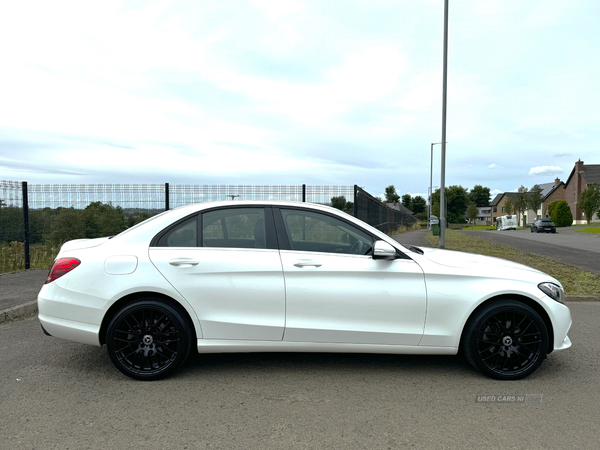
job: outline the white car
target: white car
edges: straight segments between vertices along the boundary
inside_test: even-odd
[[[149,380],[164,377],[179,368],[194,347],[199,353],[232,352],[341,352],[454,355],[461,351],[475,368],[496,379],[519,379],[535,371],[550,352],[568,348],[571,319],[560,281],[534,269],[504,260],[458,252],[403,245],[352,216],[329,207],[305,203],[253,201],[205,203],[182,207],[160,214],[114,237],[65,242],[38,297],[39,319],[47,335],[98,346],[106,344],[110,358],[121,372],[136,379]]]

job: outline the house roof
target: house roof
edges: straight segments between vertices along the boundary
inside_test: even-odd
[[[490,204],[490,206],[497,206],[498,204],[504,196],[508,197],[513,203],[517,201],[517,193],[513,192],[507,192],[499,194],[498,194]]]
[[[584,180],[588,185],[593,183],[600,184],[600,165],[582,164],[583,170],[580,170],[579,172]],[[568,185],[575,172],[577,165],[575,165],[572,170],[565,184]]]
[[[542,196],[545,201],[554,191],[560,187],[564,188],[565,184],[562,181],[557,184],[555,183],[557,182],[551,183],[538,184],[538,185],[542,190]]]
[[[584,172],[580,172],[582,176],[588,185],[593,183],[600,184],[600,165],[584,165]]]

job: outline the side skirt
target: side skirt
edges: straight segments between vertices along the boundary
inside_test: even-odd
[[[458,347],[438,347],[420,346],[353,344],[335,343],[318,343],[271,341],[214,340],[198,339],[197,347],[200,354],[213,353],[241,353],[264,352],[302,352],[325,353],[370,353],[393,354],[454,355],[458,353]]]

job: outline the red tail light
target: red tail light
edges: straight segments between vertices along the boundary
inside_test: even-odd
[[[66,274],[80,265],[81,261],[76,258],[61,258],[56,260],[51,268],[46,281],[45,284],[48,284],[52,282]]]

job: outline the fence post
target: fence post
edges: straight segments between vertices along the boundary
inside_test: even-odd
[[[29,244],[30,240],[29,231],[28,205],[28,195],[27,182],[23,180],[22,185],[23,216],[24,238],[24,251],[25,265],[25,269],[30,269],[30,249]]]
[[[354,217],[358,217],[358,205],[357,207],[358,201],[358,186],[356,185],[354,185],[354,202],[353,209],[354,209],[353,213]]]
[[[302,202],[306,202],[306,186],[304,183],[302,186]]]
[[[165,210],[169,210],[170,209],[169,198],[169,183],[165,183]]]

